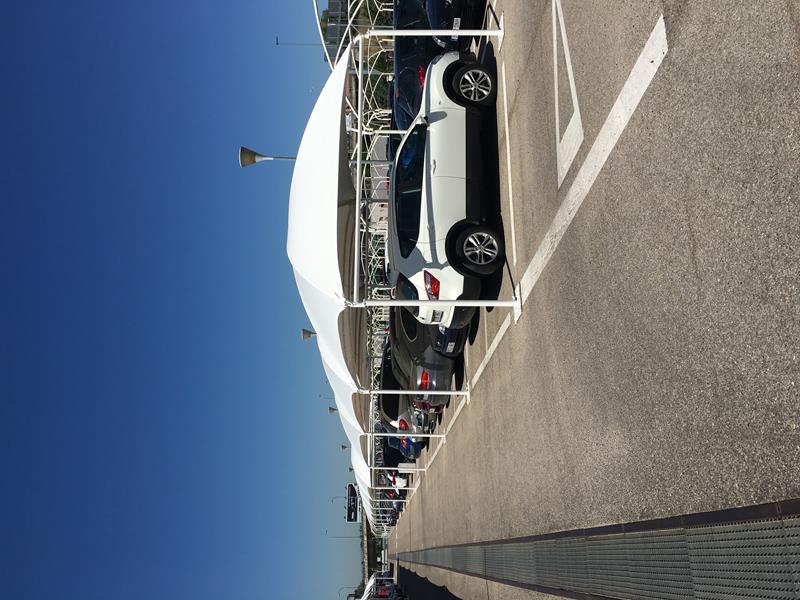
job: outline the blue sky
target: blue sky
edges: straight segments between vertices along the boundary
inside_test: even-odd
[[[357,526],[344,524],[342,500],[331,501],[349,480],[348,457],[337,448],[346,441],[337,418],[327,415],[327,390],[315,345],[300,342],[300,328],[307,324],[285,253],[287,201],[292,166],[272,163],[240,171],[235,158],[239,143],[279,154],[293,154],[328,69],[318,49],[275,47],[274,41],[316,41],[310,1],[169,2],[105,0],[93,2],[4,3],[0,11],[2,158],[0,162],[0,353],[0,463],[3,485],[0,500],[0,587],[4,599],[245,599],[334,595],[340,586],[357,584],[360,576],[358,540],[325,539],[322,533],[356,534]]]

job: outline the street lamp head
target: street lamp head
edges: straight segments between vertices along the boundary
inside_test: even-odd
[[[240,167],[244,167],[249,166],[266,159],[266,157],[248,148],[241,146],[239,152],[239,163]]]
[[[349,446],[343,444],[340,446],[342,451],[347,451],[345,450],[349,449]]]
[[[307,340],[311,338],[316,336],[316,332],[313,332],[315,331],[304,328],[302,330],[302,338],[303,340]]]
[[[329,414],[333,414],[338,412],[338,409],[334,407],[330,406],[329,405],[328,410]]]

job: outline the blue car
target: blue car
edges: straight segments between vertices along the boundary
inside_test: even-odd
[[[442,52],[442,48],[431,37],[397,37],[394,42],[393,64],[394,68],[394,97],[392,101],[393,119],[396,128],[404,130],[408,129],[419,112],[422,96],[422,91],[428,66],[432,60]],[[430,29],[429,22],[424,0],[394,0],[393,26],[395,30],[414,29]]]
[[[456,31],[467,29],[481,29],[486,4],[485,0],[426,0],[425,7],[431,29],[448,30]],[[464,51],[468,50],[472,41],[471,38],[454,36],[442,38],[438,37],[434,38],[435,42],[442,48],[446,50],[459,50]]]
[[[389,447],[397,450],[406,458],[410,460],[416,460],[427,446],[427,440],[423,441],[412,441],[412,438],[408,437],[390,437],[387,442]]]

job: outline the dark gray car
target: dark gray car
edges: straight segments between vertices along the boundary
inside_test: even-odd
[[[439,331],[437,326],[426,325],[419,322],[412,313],[404,308],[393,308],[390,312],[389,336],[392,348],[391,363],[393,374],[405,389],[419,390],[421,394],[411,397],[413,403],[421,410],[436,413],[447,403],[449,396],[430,396],[424,391],[450,390],[457,359],[442,355],[434,348]]]

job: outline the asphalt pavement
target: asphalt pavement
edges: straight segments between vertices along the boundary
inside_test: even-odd
[[[515,280],[531,284],[518,323],[503,309],[484,314],[467,356],[467,375],[474,383],[472,400],[463,408],[400,521],[391,541],[391,552],[588,527],[775,501],[800,496],[800,293],[800,2],[717,2],[561,0],[553,28],[553,4],[537,0],[497,0],[506,32],[501,48],[494,44],[502,87],[497,108],[500,192],[510,266]],[[632,75],[639,56],[654,37],[662,14],[668,50],[644,83]],[[458,580],[467,577],[426,568],[431,576],[462,587],[461,597],[498,597],[502,590]],[[624,122],[608,123],[619,111],[618,98],[633,85],[642,88],[641,99]],[[564,207],[578,197],[577,209],[564,218]],[[606,136],[613,126],[619,129],[609,150]],[[507,277],[500,294],[508,296],[512,288]],[[571,60],[563,51],[562,22]]]

